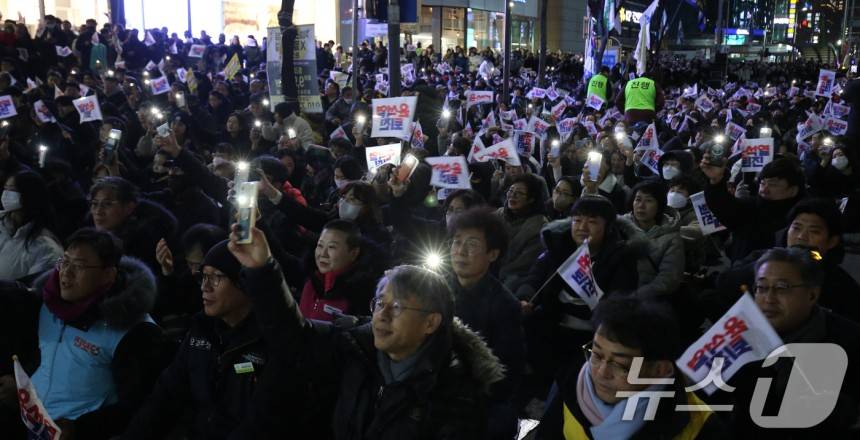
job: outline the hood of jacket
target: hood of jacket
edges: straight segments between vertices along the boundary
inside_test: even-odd
[[[155,276],[149,268],[141,261],[135,258],[124,256],[119,263],[117,280],[106,296],[98,305],[100,315],[109,326],[116,328],[128,328],[141,321],[148,312],[152,310],[157,293]],[[44,273],[34,281],[33,288],[35,292],[41,292],[54,268]]]
[[[489,394],[491,385],[502,380],[505,375],[505,369],[483,339],[457,318],[455,318],[452,327],[452,349],[455,355],[451,362],[453,366],[460,362],[464,363],[468,368],[473,380],[480,384],[485,394]]]

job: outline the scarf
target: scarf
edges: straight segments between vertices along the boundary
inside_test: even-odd
[[[649,398],[641,398],[637,400],[637,406],[633,420],[621,420],[629,399],[624,399],[614,405],[603,402],[595,393],[590,371],[589,363],[585,363],[581,369],[578,378],[576,388],[577,402],[580,409],[591,424],[590,432],[595,440],[608,440],[624,438],[630,438],[644,426],[646,422],[643,418]],[[661,385],[654,385],[644,391],[651,391],[661,388]]]
[[[58,318],[67,323],[75,321],[82,316],[103,298],[108,291],[110,286],[105,287],[99,290],[94,294],[82,300],[73,303],[65,300],[61,297],[59,281],[59,272],[55,269],[49,277],[43,289],[42,295],[44,303],[48,310]]]

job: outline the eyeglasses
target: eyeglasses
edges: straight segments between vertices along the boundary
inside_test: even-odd
[[[484,247],[482,243],[478,239],[457,240],[455,239],[450,241],[450,248],[453,253],[458,253],[465,250],[465,254],[474,255],[481,251]]]
[[[89,269],[103,268],[105,266],[93,265],[86,265],[78,263],[72,262],[62,257],[57,260],[55,268],[59,271],[70,271],[74,273],[78,273],[83,271]]]
[[[402,314],[404,310],[411,310],[423,313],[436,313],[430,310],[423,309],[404,306],[397,300],[392,301],[387,303],[381,300],[381,298],[372,298],[370,305],[370,310],[372,314],[376,314],[377,312],[381,312],[386,309],[390,311],[392,317],[397,318]]]
[[[782,296],[788,293],[792,289],[799,287],[805,287],[807,284],[795,284],[793,285],[785,283],[776,283],[775,285],[769,286],[761,284],[757,284],[754,286],[756,295],[763,295],[769,292],[773,292],[776,296]]]
[[[216,274],[214,273],[210,274],[198,272],[195,277],[198,282],[202,285],[207,284],[211,285],[213,288],[217,288],[221,283],[224,278],[227,278],[227,276],[222,274]]]
[[[630,367],[621,364],[614,361],[607,361],[605,357],[593,350],[593,342],[590,342],[583,345],[582,347],[585,358],[593,367],[598,368],[605,362],[607,367],[613,376],[621,376],[626,377],[630,371]]]
[[[115,200],[91,200],[90,205],[91,209],[96,210],[100,208],[109,209],[119,202]]]
[[[506,193],[506,195],[510,198],[526,198],[529,194],[523,191],[514,191],[513,189],[509,189]]]

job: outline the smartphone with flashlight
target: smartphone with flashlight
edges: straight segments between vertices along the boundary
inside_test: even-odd
[[[409,178],[413,174],[419,163],[419,160],[414,156],[410,154],[407,154],[401,163],[399,167],[397,176],[398,182],[406,182]]]
[[[104,148],[103,164],[108,165],[112,163],[114,159],[115,154],[122,136],[122,131],[117,129],[111,129],[106,142]]]
[[[185,96],[183,92],[179,92],[175,94],[175,96],[176,104],[178,108],[185,108],[186,106],[186,101]]]
[[[251,231],[255,226],[257,213],[257,198],[259,182],[244,182],[238,190],[236,198],[237,204],[237,213],[239,229],[239,238],[236,243],[243,244],[249,244],[253,241]]]
[[[601,164],[603,159],[602,153],[595,151],[590,151],[588,154],[587,165],[589,172],[590,181],[596,182],[600,173]]]
[[[703,158],[706,163],[712,166],[722,167],[726,165],[727,161],[726,155],[727,149],[723,142],[713,142],[705,149]]]

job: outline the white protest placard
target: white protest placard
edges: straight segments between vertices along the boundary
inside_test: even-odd
[[[824,121],[818,116],[814,114],[809,114],[807,120],[798,127],[798,133],[797,137],[803,140],[824,129]]]
[[[850,106],[836,103],[833,103],[831,107],[831,112],[833,116],[842,119],[846,118],[850,112],[851,108]]]
[[[709,235],[726,229],[726,227],[720,223],[716,216],[711,211],[707,205],[703,191],[690,196],[690,200],[694,211],[696,215],[703,235]]]
[[[560,140],[563,142],[567,140],[573,132],[579,118],[567,118],[557,123],[557,129],[560,136]]]
[[[16,355],[13,359],[14,378],[16,382],[17,396],[20,408],[20,412],[23,423],[29,432],[28,438],[43,440],[60,440],[62,431],[52,419],[44,407],[30,378],[20,365]]]
[[[419,121],[415,121],[413,124],[412,134],[410,144],[412,148],[423,149],[425,148],[424,139],[424,133]]]
[[[432,174],[430,184],[437,187],[453,189],[471,189],[468,166],[465,158],[461,156],[444,156],[440,157],[428,157],[424,160],[432,166]]]
[[[737,140],[740,136],[746,134],[746,129],[739,125],[735,123],[730,121],[726,126],[725,130],[725,134],[730,137],[733,141]]]
[[[755,138],[753,139],[745,139],[741,158],[742,164],[741,172],[759,172],[765,165],[773,160],[774,154],[774,138]]]
[[[502,160],[511,165],[518,166],[522,165],[514,147],[512,138],[508,138],[473,155],[475,161],[480,162],[484,162],[495,159]]]
[[[682,97],[686,98],[689,97],[695,97],[699,94],[697,84],[693,84],[693,86],[692,87],[684,88],[683,92]]]
[[[748,103],[747,107],[747,111],[751,112],[749,113],[751,114],[755,114],[761,111],[762,106],[758,104],[754,103]]]
[[[187,74],[187,70],[183,68],[178,68],[177,67],[176,72],[177,79],[179,79],[182,83],[186,83]]]
[[[537,135],[533,132],[521,131],[514,131],[514,143],[517,153],[522,156],[529,157],[533,155]]]
[[[206,50],[206,46],[198,44],[193,44],[189,49],[187,56],[193,58],[202,58]]]
[[[567,107],[567,105],[564,101],[560,101],[560,102],[551,108],[551,113],[553,117],[557,120],[560,119]]]
[[[67,57],[71,55],[72,54],[72,50],[67,46],[55,46],[56,52],[56,54],[60,57]]]
[[[526,130],[528,126],[528,122],[529,121],[524,118],[523,118],[512,121],[512,125],[515,131],[516,130]]]
[[[417,96],[410,96],[408,97],[402,97],[375,99],[372,100],[372,109],[373,109],[371,137],[389,137],[401,139],[405,136],[410,136],[411,123],[414,116],[417,103]]]
[[[586,129],[590,137],[595,138],[599,133],[599,132],[594,123],[590,121],[586,120],[581,123]]]
[[[342,89],[347,86],[347,82],[349,77],[349,74],[343,72],[335,71],[330,71],[330,79],[339,85],[340,88]]]
[[[395,165],[395,166],[400,164],[401,149],[401,143],[394,143],[396,144],[391,144],[373,147],[367,147],[365,150],[368,169],[372,174],[376,172],[378,168],[385,164],[390,163]]]
[[[547,93],[546,89],[535,87],[534,87],[526,94],[526,98],[531,99],[542,99],[546,97],[546,93]]]
[[[824,69],[820,69],[818,81],[815,91],[815,96],[820,96],[831,97],[833,92],[833,88],[835,81],[835,71],[828,70]]]
[[[539,118],[532,116],[526,129],[526,131],[531,131],[535,133],[542,139],[546,139],[546,134],[548,130],[552,125],[545,121]]]
[[[832,134],[838,136],[844,135],[847,131],[848,127],[848,123],[840,118],[831,117],[826,119],[825,124],[826,129]]]
[[[550,101],[554,101],[560,97],[559,93],[554,87],[550,87],[546,92],[546,98],[550,100]]]
[[[102,115],[97,95],[93,95],[86,97],[80,98],[73,101],[73,104],[80,115],[80,123],[83,123],[98,120],[102,120]]]
[[[595,279],[592,269],[592,260],[591,260],[587,240],[556,270],[561,277],[586,303],[592,310],[596,307],[603,294]]]
[[[476,136],[474,140],[466,160],[470,163],[478,162],[474,158],[475,155],[482,151],[486,148],[482,141],[480,136]]]
[[[342,126],[338,126],[330,135],[331,140],[343,138],[344,139],[348,139],[348,136]]]
[[[467,109],[475,105],[484,104],[493,104],[493,91],[484,91],[466,90],[464,94],[466,102],[466,107]]]
[[[496,127],[497,125],[496,126],[495,116],[493,112],[491,110],[487,116],[487,117],[482,120],[482,130],[486,130],[492,127]]]
[[[56,122],[56,120],[49,109],[42,100],[39,100],[34,103],[34,111],[37,117],[41,122],[45,123],[49,123]]]
[[[659,145],[658,136],[656,132],[656,126],[654,122],[648,125],[640,138],[634,151],[637,151],[653,149],[659,149]]]
[[[656,175],[660,175],[659,161],[663,154],[661,150],[652,148],[644,149],[640,162],[652,171]]]
[[[511,110],[509,111],[500,111],[499,114],[500,119],[510,121],[512,121],[516,119],[517,115],[515,110]]]
[[[146,31],[145,33],[144,44],[148,47],[154,45],[156,42],[150,31]]]
[[[599,111],[603,106],[605,101],[601,97],[594,94],[590,94],[586,100],[586,106],[594,109]]]
[[[715,359],[722,358],[721,378],[723,382],[728,381],[742,366],[765,358],[774,350],[782,346],[783,342],[755,303],[751,295],[743,294],[739,300],[701,337],[688,348],[680,358],[676,360],[676,364],[684,374],[690,378],[693,383],[702,383],[708,376]],[[704,391],[709,395],[718,390],[717,384],[711,382],[704,387]]]
[[[168,80],[166,76],[161,76],[161,77],[150,80],[150,87],[152,95],[158,95],[166,93],[170,91],[170,86]]]
[[[4,119],[15,116],[17,115],[17,111],[13,100],[11,95],[0,96],[0,119]]]

